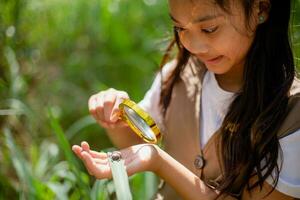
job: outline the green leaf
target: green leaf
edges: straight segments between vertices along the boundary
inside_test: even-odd
[[[104,180],[106,179],[102,180],[96,180],[93,186],[90,194],[91,200],[104,200],[108,199],[108,197],[109,195],[107,190],[106,189],[107,184],[108,180]]]
[[[29,199],[43,199],[48,200],[53,199],[54,195],[54,194],[49,187],[40,181],[34,178],[29,168],[29,165],[24,156],[21,152],[22,152],[16,144],[8,128],[5,128],[4,131],[6,143],[10,151],[11,157],[13,164],[14,167],[21,182],[22,186],[19,192],[20,192],[21,196],[24,196],[24,198]]]
[[[132,200],[132,197],[129,185],[128,177],[124,164],[124,160],[116,161],[111,160],[113,159],[108,159],[111,167],[113,180],[115,187],[116,192],[118,200]]]
[[[9,151],[10,149],[10,154],[13,165],[20,180],[24,187],[27,187],[25,188],[29,189],[29,197],[30,199],[34,197],[35,192],[35,188],[31,186],[35,185],[34,184],[33,178],[30,172],[28,167],[28,163],[21,152],[22,152],[15,143],[10,131],[8,128],[5,128],[4,131],[6,146],[7,144]]]
[[[89,115],[90,116],[86,116],[80,119],[73,124],[72,125],[66,132],[66,135],[68,139],[69,139],[73,138],[76,134],[77,133],[82,129],[90,125],[91,125],[95,124],[95,120]]]
[[[150,172],[145,172],[141,173],[135,174],[129,178],[131,188],[132,188],[133,199],[143,199],[147,200],[152,199],[155,194],[156,194],[158,186],[158,179],[156,175],[154,173]]]
[[[61,127],[58,122],[58,121],[54,116],[50,108],[48,108],[48,113],[50,121],[51,126],[55,133],[58,140],[59,145],[62,150],[70,166],[70,168],[74,173],[78,181],[78,184],[83,197],[88,198],[90,191],[89,183],[84,178],[83,174],[79,171],[79,167],[76,159],[72,151],[71,152],[71,147]]]

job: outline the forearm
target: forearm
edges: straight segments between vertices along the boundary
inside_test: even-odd
[[[144,143],[142,139],[137,136],[128,126],[122,126],[118,127],[109,129],[106,129],[108,135],[110,139],[114,145],[116,147],[119,149],[127,148],[127,147],[138,144]]]
[[[172,187],[176,190],[179,195],[184,199],[195,199],[199,200],[202,199],[206,200],[213,199],[217,196],[216,192],[211,189],[205,185],[203,181],[188,169],[165,152],[160,150],[159,160],[160,164],[156,173],[163,179]]]

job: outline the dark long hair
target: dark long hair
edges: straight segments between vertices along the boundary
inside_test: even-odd
[[[244,82],[241,91],[232,102],[221,126],[220,142],[217,147],[223,149],[220,151],[220,158],[224,168],[223,174],[224,178],[219,187],[217,188],[221,193],[233,195],[240,198],[245,187],[250,191],[254,188],[258,187],[262,188],[263,184],[267,177],[275,170],[274,184],[277,184],[280,168],[277,163],[277,158],[281,152],[277,133],[286,112],[289,95],[289,91],[293,82],[295,74],[295,69],[291,47],[289,39],[289,27],[291,4],[291,0],[280,1],[270,0],[270,6],[268,20],[257,27],[256,34],[252,45],[249,50],[246,59],[244,74]],[[181,45],[176,31],[173,32],[175,36],[163,58],[162,65],[168,60],[171,49],[176,43],[178,48],[177,59],[177,66],[168,80],[163,83],[161,95],[161,105],[165,114],[171,100],[172,89],[179,79],[181,73],[192,55]],[[246,19],[249,22],[255,0],[240,0],[243,6]],[[227,12],[229,7],[230,0],[215,0],[218,6]],[[255,181],[250,181],[251,177],[256,177]]]

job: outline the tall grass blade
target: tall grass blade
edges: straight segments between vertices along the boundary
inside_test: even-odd
[[[157,191],[158,182],[157,177],[154,173],[150,172],[145,172],[144,174],[145,178],[144,182],[143,186],[144,184],[145,194],[145,199],[151,199],[153,196]]]
[[[95,120],[90,116],[86,116],[82,118],[77,121],[73,124],[72,125],[69,129],[66,130],[66,135],[68,140],[69,139],[73,138],[76,134],[77,133],[82,129],[90,125],[91,125],[95,124]]]
[[[108,159],[111,167],[113,179],[117,196],[117,199],[120,200],[132,200],[132,197],[129,185],[128,177],[124,164],[124,160],[117,161],[113,161],[110,159]]]
[[[156,194],[158,186],[158,179],[156,175],[154,173],[150,172],[145,172],[141,173],[135,174],[129,178],[130,185],[132,190],[133,198],[134,199],[142,199],[149,200],[154,198],[152,197]]]
[[[22,90],[24,81],[22,77],[21,75],[20,77],[20,67],[16,57],[15,53],[13,49],[7,46],[4,50],[4,54],[8,63],[8,64],[10,71],[10,84],[11,82],[10,91],[10,96],[13,97],[17,97],[20,93]]]
[[[92,188],[90,196],[91,198],[91,200],[106,200],[110,197],[107,196],[109,196],[108,192],[106,188],[108,180],[96,180]]]
[[[59,143],[60,148],[62,149],[65,156],[69,164],[71,169],[74,173],[78,181],[78,185],[82,194],[84,198],[88,198],[90,191],[89,183],[82,177],[85,175],[80,173],[78,164],[72,151],[71,152],[71,147],[61,127],[58,122],[58,121],[54,116],[50,108],[49,107],[48,112],[51,126],[55,133]]]
[[[6,144],[9,149],[12,162],[18,176],[22,183],[24,183],[27,185],[32,185],[33,183],[33,181],[30,173],[28,168],[28,164],[26,161],[17,145],[16,145],[14,140],[12,137],[10,130],[7,128],[5,128],[4,131],[5,139]],[[30,187],[31,191],[31,193],[34,193],[33,188]]]
[[[43,184],[34,179],[29,169],[28,163],[21,152],[22,152],[18,147],[15,142],[8,128],[5,128],[4,131],[6,145],[8,146],[11,155],[10,155],[15,169],[19,178],[23,188],[21,188],[20,193],[27,197],[29,199],[34,199],[39,198],[41,194],[46,191],[49,192],[47,196],[52,196],[52,195],[48,188]],[[44,199],[48,199],[46,195],[45,194]],[[28,197],[27,194],[27,190],[28,192]]]

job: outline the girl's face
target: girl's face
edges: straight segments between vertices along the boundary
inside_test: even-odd
[[[220,8],[211,0],[169,0],[170,12],[171,18],[178,33],[181,44],[192,54],[194,55],[206,65],[207,69],[217,74],[224,74],[232,72],[241,73],[243,69],[245,58],[254,38],[255,28],[258,23],[254,20],[250,21],[250,27],[245,24],[245,19],[243,7],[237,3],[231,3],[230,8],[230,14],[224,11]]]

